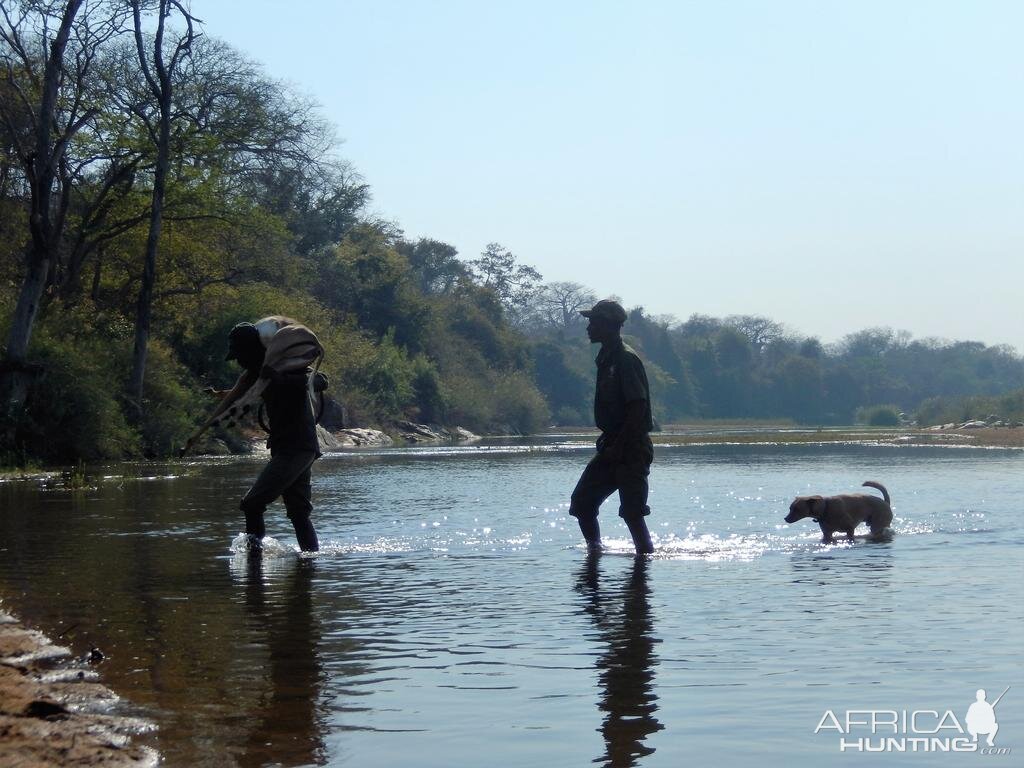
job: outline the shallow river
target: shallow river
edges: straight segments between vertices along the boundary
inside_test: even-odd
[[[507,442],[448,449],[400,449],[327,456],[314,468],[315,519],[325,550],[312,560],[295,556],[290,528],[279,505],[267,513],[271,543],[260,560],[230,550],[241,525],[236,503],[261,465],[256,459],[102,468],[90,490],[49,490],[24,482],[0,484],[0,591],[5,607],[81,652],[94,643],[108,656],[99,671],[124,700],[122,711],[147,716],[160,727],[150,739],[171,766],[574,766],[789,765],[1020,765],[1024,742],[1024,451],[851,445],[661,446],[652,472],[651,523],[658,554],[635,560],[611,500],[601,513],[610,553],[588,558],[567,507],[569,493],[591,450],[581,440],[556,438],[530,447]],[[893,496],[896,534],[890,542],[824,546],[812,521],[782,522],[794,494],[853,492],[866,479],[882,481]],[[1011,754],[895,753],[903,748],[970,748],[965,714],[980,687],[990,703],[1010,685],[994,711],[1000,728],[993,744]],[[856,725],[869,717],[852,711],[909,713],[906,725]]]

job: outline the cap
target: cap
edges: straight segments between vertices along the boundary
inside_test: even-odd
[[[251,323],[243,322],[234,326],[228,334],[228,340],[229,348],[228,353],[224,359],[228,361],[235,359],[240,359],[240,354],[244,354],[244,350],[253,349],[258,346],[262,349],[259,333],[256,327]]]
[[[627,318],[627,314],[624,308],[616,301],[610,299],[606,299],[597,302],[590,310],[579,311],[581,315],[588,318],[598,317],[610,321],[618,325],[624,324]]]

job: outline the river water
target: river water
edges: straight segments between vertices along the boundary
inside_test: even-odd
[[[651,526],[658,552],[650,559],[634,559],[612,500],[601,513],[609,553],[588,557],[566,508],[569,494],[592,449],[579,438],[553,438],[531,445],[505,441],[466,447],[355,451],[323,458],[314,468],[315,519],[325,551],[313,558],[297,557],[288,521],[278,505],[268,512],[269,547],[260,559],[230,549],[241,527],[237,502],[260,467],[259,458],[100,467],[85,490],[48,489],[25,481],[0,484],[0,591],[5,607],[81,652],[96,644],[107,656],[99,671],[124,700],[119,710],[154,720],[160,729],[150,738],[170,766],[609,766],[754,765],[975,765],[982,755],[937,752],[864,754],[886,736],[905,739],[936,729],[948,709],[961,727],[980,687],[991,701],[1011,686],[994,710],[1000,727],[994,744],[1012,753],[986,757],[987,764],[1017,765],[1024,752],[1024,451],[856,444],[660,446],[652,473]],[[893,497],[895,535],[890,542],[824,545],[809,519],[790,526],[781,521],[794,494],[851,492],[867,479],[883,481]],[[923,712],[907,727],[852,726],[840,733],[850,710]],[[948,717],[935,737],[961,737]]]

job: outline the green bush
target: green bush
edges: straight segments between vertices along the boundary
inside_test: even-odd
[[[496,422],[495,426],[500,427],[507,425],[521,434],[532,434],[540,431],[550,423],[551,414],[546,402],[528,375],[523,372],[510,372],[498,376],[491,394],[495,404],[494,418]]]
[[[891,405],[877,405],[858,409],[855,419],[858,424],[864,424],[869,426],[882,427],[890,427],[899,426],[900,422],[900,410],[897,406]]]
[[[144,390],[144,415],[140,425],[143,451],[148,456],[155,457],[171,455],[182,446],[194,428],[198,417],[209,407],[185,367],[174,358],[173,351],[161,342],[153,340],[148,347],[146,374]]]
[[[481,434],[486,433],[492,429],[494,422],[494,401],[486,379],[464,373],[456,373],[444,379],[444,387],[449,394],[450,404],[448,414],[451,425],[459,425]]]
[[[405,349],[395,344],[393,332],[388,332],[376,346],[374,356],[364,368],[356,373],[355,381],[373,398],[377,418],[383,420],[403,413],[414,402],[415,396],[413,385],[414,369]]]
[[[26,418],[19,432],[19,438],[29,454],[51,463],[137,457],[141,452],[141,437],[129,423],[119,398],[122,388],[120,379],[111,373],[124,371],[127,357],[123,348],[114,348],[106,338],[82,337],[75,339],[55,339],[42,329],[35,335],[31,351],[31,358],[43,368],[32,389],[26,406]]]
[[[420,355],[413,360],[413,375],[412,384],[419,420],[429,423],[446,423],[448,406],[443,384],[434,364],[424,356]]]
[[[561,426],[590,426],[589,420],[583,416],[580,410],[568,406],[564,406],[556,410],[554,417],[554,424]]]
[[[954,398],[933,397],[927,399],[920,405],[915,413],[915,417],[920,425],[925,426],[970,420],[973,408],[962,398]]]

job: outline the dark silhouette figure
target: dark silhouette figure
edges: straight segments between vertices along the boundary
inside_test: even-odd
[[[571,496],[570,515],[577,518],[581,531],[591,550],[602,547],[598,515],[599,506],[617,489],[620,501],[619,514],[627,524],[638,554],[652,553],[654,549],[645,519],[651,512],[647,504],[649,468],[653,460],[653,445],[649,435],[653,427],[648,383],[644,367],[638,355],[621,340],[621,329],[627,317],[625,310],[615,301],[603,300],[581,314],[589,319],[587,333],[591,343],[601,343],[601,349],[596,359],[597,371],[594,405],[595,423],[602,433],[597,441],[597,453],[587,465]]]
[[[654,752],[654,748],[645,744],[647,737],[665,727],[656,719],[657,697],[653,689],[657,660],[649,600],[650,591],[647,580],[649,559],[640,557],[635,559],[632,568],[618,589],[601,585],[600,553],[590,553],[578,575],[577,589],[584,598],[583,609],[592,620],[607,649],[596,662],[602,693],[597,706],[604,714],[600,729],[605,742],[605,753],[592,761],[613,768],[628,768],[639,764],[640,759]]]
[[[324,677],[317,651],[320,640],[320,626],[312,610],[312,579],[316,565],[314,560],[297,559],[286,573],[275,572],[269,585],[265,579],[263,558],[249,558],[247,564],[245,599],[254,630],[265,638],[269,653],[268,666],[264,669],[253,670],[254,674],[263,675],[269,683],[269,689],[249,715],[252,721],[248,744],[237,762],[243,768],[272,765],[279,766],[325,765],[327,761],[326,749],[322,739],[325,723],[317,704]]]
[[[310,517],[313,508],[311,500],[311,467],[321,455],[315,417],[309,398],[310,377],[317,377],[310,368],[282,371],[269,364],[271,353],[279,365],[284,353],[274,347],[274,337],[270,335],[282,323],[290,323],[290,328],[305,328],[286,318],[272,317],[256,323],[239,323],[229,332],[227,360],[235,360],[243,370],[233,388],[227,391],[214,391],[221,401],[203,426],[189,440],[182,452],[186,452],[207,427],[218,423],[227,414],[245,413],[254,406],[250,402],[240,409],[241,403],[258,392],[267,416],[271,458],[240,503],[240,509],[244,513],[250,552],[258,552],[266,533],[264,519],[265,509],[278,498],[282,499],[294,528],[298,544],[302,551],[319,551],[318,538]],[[303,341],[294,346],[310,346]]]

